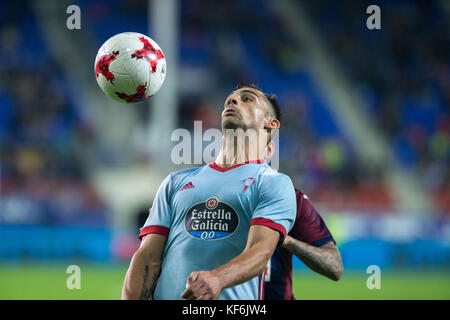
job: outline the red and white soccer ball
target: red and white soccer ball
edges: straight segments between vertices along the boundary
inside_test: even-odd
[[[139,33],[131,32],[126,32],[115,35],[106,41],[99,50],[95,62],[95,75],[99,86],[106,94],[115,100],[125,103],[137,103],[148,99],[156,93],[161,87],[165,79],[166,71],[166,62],[165,57],[161,49],[156,42],[147,36]]]

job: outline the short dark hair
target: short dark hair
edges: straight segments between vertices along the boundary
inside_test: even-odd
[[[275,116],[275,117],[280,123],[281,125],[281,116],[282,116],[281,112],[281,108],[278,102],[277,96],[274,94],[268,94],[266,93],[255,84],[254,83],[246,82],[242,82],[238,84],[234,90],[236,90],[244,88],[251,88],[257,90],[262,93],[263,93],[266,98],[270,103],[274,112]]]

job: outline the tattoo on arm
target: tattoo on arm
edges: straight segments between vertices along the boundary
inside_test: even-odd
[[[316,247],[297,240],[286,248],[294,254],[312,270],[333,280],[338,280],[342,274],[343,268],[339,252],[333,243],[330,242],[320,247]]]
[[[139,299],[144,300],[148,300],[152,294],[156,285],[158,277],[157,273],[155,271],[151,276],[151,282],[149,287],[147,283],[149,275],[149,266],[147,265],[146,264],[144,273],[143,282],[141,290],[139,297]]]

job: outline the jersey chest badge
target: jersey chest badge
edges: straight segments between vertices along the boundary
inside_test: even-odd
[[[249,187],[250,186],[254,184],[255,184],[255,179],[252,177],[251,177],[244,179],[243,182],[244,183],[243,192],[245,192]]]
[[[236,211],[231,206],[224,202],[220,202],[218,198],[213,197],[206,200],[206,201],[198,203],[189,208],[185,217],[185,230],[192,237],[203,240],[216,240],[225,238],[231,235],[236,231],[239,224],[239,217]]]

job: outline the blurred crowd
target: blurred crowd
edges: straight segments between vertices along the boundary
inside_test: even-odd
[[[342,2],[324,1],[307,2],[309,13],[315,20],[329,48],[336,54],[342,69],[353,82],[355,87],[364,99],[369,112],[394,150],[398,161],[404,166],[418,172],[424,188],[435,196],[435,200],[448,210],[450,206],[450,115],[449,111],[450,101],[450,14],[439,1],[409,1],[397,0],[377,2],[381,9],[381,30],[370,30],[366,28],[366,8],[373,3],[369,1],[346,1]]]
[[[104,225],[106,221],[106,212],[95,190],[90,186],[84,173],[83,165],[77,152],[77,145],[89,139],[90,132],[81,119],[75,106],[69,83],[48,51],[33,15],[28,5],[9,2],[0,4],[0,62],[0,117],[1,187],[0,191],[1,201],[0,223],[14,223],[21,224],[38,223],[47,224]]]

